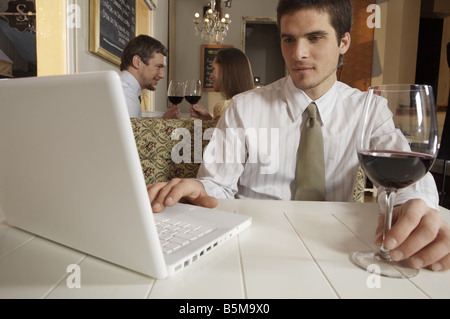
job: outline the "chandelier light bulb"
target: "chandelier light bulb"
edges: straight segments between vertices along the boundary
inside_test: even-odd
[[[194,18],[194,22],[196,25],[199,24],[199,17],[200,17],[199,13],[195,13]]]

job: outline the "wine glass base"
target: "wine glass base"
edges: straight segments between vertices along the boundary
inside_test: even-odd
[[[388,261],[384,259],[376,252],[354,252],[351,256],[351,261],[357,266],[367,271],[387,277],[392,278],[410,278],[415,276],[419,273],[419,269],[411,268],[406,260],[400,261],[399,262],[393,261]]]

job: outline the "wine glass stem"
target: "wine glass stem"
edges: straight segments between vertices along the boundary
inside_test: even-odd
[[[379,253],[379,257],[386,261],[392,261],[389,251],[390,250],[385,247],[385,239],[388,232],[391,228],[392,224],[392,218],[396,191],[395,190],[393,191],[389,189],[385,189],[386,201],[386,210],[384,222],[383,241],[382,245],[381,245]]]

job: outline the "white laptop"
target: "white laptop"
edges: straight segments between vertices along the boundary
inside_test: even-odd
[[[218,210],[180,204],[153,215],[119,77],[115,71],[69,75],[5,80],[0,82],[0,206],[4,213],[8,224],[127,268],[157,278],[165,278],[175,273],[249,226],[252,222],[250,217]],[[167,235],[160,241],[155,217],[164,219],[159,226],[166,230],[181,228],[183,235],[174,241]]]

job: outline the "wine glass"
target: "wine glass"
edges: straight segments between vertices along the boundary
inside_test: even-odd
[[[168,93],[167,91],[168,98],[172,105],[173,106],[177,105],[181,103],[184,97],[185,93],[185,82],[181,81],[171,80],[168,87]]]
[[[359,129],[356,148],[359,161],[366,174],[375,185],[381,186],[385,189],[386,201],[386,206],[383,237],[383,243],[378,252],[353,252],[350,259],[358,266],[366,270],[373,269],[377,265],[381,275],[393,278],[409,278],[418,274],[419,270],[410,267],[407,260],[396,262],[391,259],[389,251],[385,246],[384,239],[391,226],[394,201],[397,190],[408,187],[425,176],[433,164],[436,157],[438,140],[435,104],[432,87],[424,85],[401,85],[394,84],[371,87],[369,88],[365,102],[362,120]]]
[[[185,99],[192,105],[197,104],[201,98],[202,92],[202,85],[200,80],[188,80],[186,83]]]

